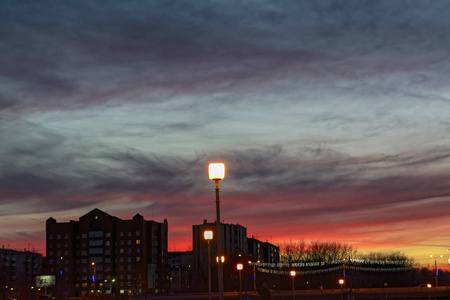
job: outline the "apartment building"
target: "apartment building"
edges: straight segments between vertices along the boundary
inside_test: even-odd
[[[248,238],[248,260],[255,263],[259,262],[262,263],[280,263],[280,249],[279,247],[268,242],[269,241],[263,242],[252,236],[252,238]]]
[[[19,251],[10,249],[6,249],[3,247],[0,251],[0,294],[12,298],[18,298],[19,296],[24,299],[32,299],[36,293],[34,290],[36,283],[36,276],[40,275],[42,271],[43,258],[41,254],[28,251],[29,250]]]
[[[124,220],[110,215],[96,208],[75,221],[57,223],[54,218],[49,218],[46,223],[47,261],[47,274],[56,276],[55,296],[87,296],[116,295],[121,294],[130,295],[164,293],[168,289],[169,271],[167,253],[167,242],[168,224],[166,219],[161,223],[145,220],[141,215],[137,214],[130,220]]]

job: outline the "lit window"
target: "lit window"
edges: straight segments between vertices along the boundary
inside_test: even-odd
[[[140,239],[136,240],[136,244],[140,244],[142,242],[139,240]]]

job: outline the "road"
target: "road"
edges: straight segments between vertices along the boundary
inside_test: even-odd
[[[350,300],[368,299],[387,300],[431,300],[450,299],[450,289],[443,287],[437,288],[398,288],[376,289],[362,289],[350,291],[346,290],[342,292],[337,290],[311,291],[295,291],[295,299],[290,291],[272,291],[272,299],[277,300]],[[198,300],[208,299],[208,293],[201,293],[197,294],[185,294],[140,296],[134,297],[129,300],[187,300],[200,299]],[[237,292],[223,294],[226,300],[240,300],[241,298]],[[260,299],[258,294],[252,293],[242,295],[242,300],[253,300]],[[218,300],[217,294],[213,294],[211,299]]]

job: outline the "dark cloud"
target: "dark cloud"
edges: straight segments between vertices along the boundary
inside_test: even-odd
[[[229,86],[251,84],[252,79],[264,82],[273,78],[270,74],[255,75],[262,70],[291,77],[306,72],[311,75],[324,76],[314,63],[318,57],[327,57],[320,65],[330,65],[326,73],[351,78],[358,78],[374,74],[417,68],[424,64],[428,56],[412,55],[414,51],[435,51],[445,48],[449,41],[444,29],[448,22],[445,13],[445,1],[435,1],[426,4],[408,1],[397,1],[388,5],[383,1],[314,1],[271,3],[259,3],[235,1],[220,3],[190,2],[112,2],[107,6],[85,1],[56,3],[28,2],[19,4],[13,1],[2,2],[2,28],[0,32],[3,42],[0,48],[2,66],[1,75],[13,82],[13,90],[5,96],[6,107],[29,111],[31,107],[47,109],[74,109],[111,101],[117,96],[144,85],[176,91],[195,92],[197,86],[208,84],[208,91],[219,80],[229,81]],[[194,75],[195,81],[171,68],[175,63],[193,70],[199,66],[206,71],[205,76]],[[230,70],[228,74],[215,71],[215,62],[244,66],[240,69]],[[389,52],[392,59],[380,59],[377,53],[381,50]],[[21,93],[20,101],[13,100],[14,91]],[[102,86],[99,91],[85,82],[92,80],[95,86]],[[298,67],[296,73],[287,70],[293,64]],[[104,69],[101,73],[93,71],[94,67]],[[369,58],[364,64],[359,59]],[[401,36],[402,43],[395,43]],[[120,87],[112,87],[120,81]]]
[[[127,219],[132,209],[150,215],[169,219],[172,235],[184,243],[190,242],[190,225],[213,218],[214,206],[213,184],[207,179],[206,166],[212,160],[221,159],[227,163],[227,178],[221,183],[225,221],[247,223],[249,232],[296,237],[306,233],[324,238],[333,227],[333,235],[354,240],[381,245],[405,232],[405,227],[444,219],[449,195],[447,167],[449,161],[447,108],[448,49],[450,44],[447,2],[334,0],[314,1],[224,1],[220,2],[188,1],[112,1],[107,4],[88,1],[63,2],[7,1],[0,3],[0,141],[0,204],[4,210],[1,217],[34,218],[46,219],[50,214],[65,219],[97,206]],[[32,239],[39,234],[25,235],[26,229],[18,228],[8,239]],[[418,238],[409,233],[402,241],[427,241],[417,225]],[[277,226],[266,227],[267,220],[284,225],[283,234]],[[377,237],[389,227],[394,227],[387,236]]]

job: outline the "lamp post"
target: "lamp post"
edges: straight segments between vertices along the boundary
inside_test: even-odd
[[[290,271],[290,275],[292,279],[292,296],[293,300],[295,300],[295,292],[294,279],[296,275],[296,271],[295,270],[291,270],[293,271]]]
[[[211,263],[210,244],[210,240],[214,239],[213,238],[213,231],[209,230],[205,230],[207,231],[204,231],[204,239],[207,240],[208,248],[208,286],[209,296],[209,300],[211,300]]]
[[[219,186],[219,181],[225,177],[225,165],[222,163],[210,163],[209,166],[209,179],[215,181],[216,206],[216,226],[217,248],[217,255],[222,257],[222,247],[221,232],[220,209]],[[218,284],[219,300],[223,300],[223,265],[219,261],[218,266]]]
[[[96,285],[96,267],[95,262],[92,262],[91,265],[93,266],[94,274],[92,279],[94,283],[94,296],[98,295],[97,294]]]
[[[437,258],[442,258],[443,256],[444,255],[436,256],[430,255],[430,258],[433,258],[434,256],[435,262],[435,272],[436,280],[435,278],[436,286],[437,288],[438,286],[438,273],[437,262]]]
[[[253,264],[253,287],[255,293],[256,291],[256,262],[253,262],[253,263],[250,261],[249,260],[249,264]],[[260,261],[260,260],[258,260],[257,262],[259,265]]]
[[[243,265],[244,264],[241,263],[237,264],[237,269],[239,272],[239,283],[240,287],[239,289],[240,299],[242,300],[242,274],[241,274],[243,269]]]
[[[115,281],[114,277],[111,281],[110,288],[110,294],[113,295],[112,291],[113,285]]]
[[[343,286],[345,282],[345,280],[343,279],[339,279],[339,283],[341,287],[341,300],[343,300]]]

